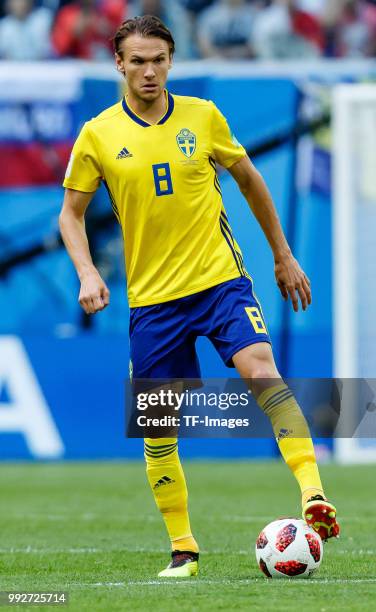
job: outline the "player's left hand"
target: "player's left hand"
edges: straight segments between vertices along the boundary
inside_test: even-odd
[[[311,296],[310,281],[295,258],[291,255],[288,255],[283,258],[275,261],[275,273],[276,281],[283,297],[286,301],[290,297],[295,312],[298,312],[299,308],[299,295],[304,312],[311,303]]]

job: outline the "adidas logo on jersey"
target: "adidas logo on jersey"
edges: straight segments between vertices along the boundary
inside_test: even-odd
[[[167,476],[165,476],[160,479],[157,482],[153,487],[153,489],[156,489],[163,485],[166,485],[175,483],[175,480],[172,479]]]
[[[123,148],[118,154],[116,158],[117,159],[122,159],[132,157],[133,155],[134,154],[130,153],[126,147],[123,147]]]

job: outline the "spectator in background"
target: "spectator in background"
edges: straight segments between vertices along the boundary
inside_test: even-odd
[[[264,3],[264,7],[259,12],[255,20],[254,33],[254,45],[257,57],[261,59],[303,59],[309,57],[316,57],[320,55],[324,46],[324,34],[319,19],[313,15],[299,9],[299,3],[295,0],[272,0]]]
[[[58,11],[52,33],[52,43],[56,56],[98,60],[109,59],[113,54],[111,38],[119,25],[125,18],[126,8],[126,2],[122,0],[81,0],[65,6]]]
[[[38,8],[43,7],[49,9],[52,13],[56,13],[56,11],[64,5],[72,2],[72,0],[34,0],[34,8]],[[0,17],[4,17],[6,12],[5,7],[7,0],[0,0]]]
[[[343,0],[337,4],[337,15],[334,11],[334,50],[336,56],[345,57],[354,57],[375,56],[376,48],[376,6],[375,2],[358,0]]]
[[[314,49],[314,55],[321,54],[325,46],[324,33],[319,13],[305,10],[303,9],[302,0],[287,0],[287,4],[288,8],[293,32],[295,36],[299,37]],[[315,1],[315,11],[321,10],[319,5],[316,0]],[[305,3],[308,8],[307,0],[305,0]],[[311,9],[314,7],[311,4]]]
[[[182,0],[182,2],[187,11],[196,15],[200,13],[203,10],[207,8],[215,2],[217,1],[215,0]]]
[[[314,16],[318,19],[320,19],[324,16],[328,2],[328,0],[296,0],[296,8],[304,12]]]
[[[371,57],[376,57],[376,0],[369,0],[365,2],[364,11],[364,17],[368,25],[369,31],[369,41],[367,47],[367,55]]]
[[[134,0],[129,4],[128,17],[132,18],[136,16],[149,15],[153,15],[159,18],[173,32],[175,40],[175,59],[182,60],[189,59],[192,55],[192,39],[191,22],[187,12],[184,8],[180,0]]]
[[[0,20],[0,58],[4,59],[21,61],[36,60],[41,60],[47,58],[50,53],[50,45],[49,38],[51,25],[53,17],[51,11],[45,8],[34,8],[34,4],[33,0],[7,0],[5,7],[7,15]]]
[[[195,58],[199,58],[201,54],[199,48],[198,38],[197,33],[197,19],[199,14],[205,9],[212,5],[212,4],[218,0],[181,0],[183,4],[187,11],[190,22],[190,26],[192,42],[192,53]]]
[[[253,51],[251,43],[255,10],[252,5],[243,0],[220,0],[219,2],[212,5],[199,15],[198,22],[198,43],[201,54],[204,58],[216,58],[242,59],[252,57]]]

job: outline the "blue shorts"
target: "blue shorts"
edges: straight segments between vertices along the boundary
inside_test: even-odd
[[[130,309],[130,353],[133,378],[192,379],[201,377],[200,367],[195,347],[197,336],[206,336],[212,343],[227,366],[233,367],[232,356],[246,346],[260,342],[271,343],[259,304],[253,293],[252,281],[246,277],[239,277],[195,294],[160,304]]]

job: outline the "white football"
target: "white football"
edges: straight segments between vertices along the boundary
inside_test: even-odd
[[[301,519],[289,518],[283,518],[269,523],[261,532],[256,541],[256,558],[261,571],[269,578],[307,578],[320,567],[323,556],[323,548],[322,541],[319,535]]]

